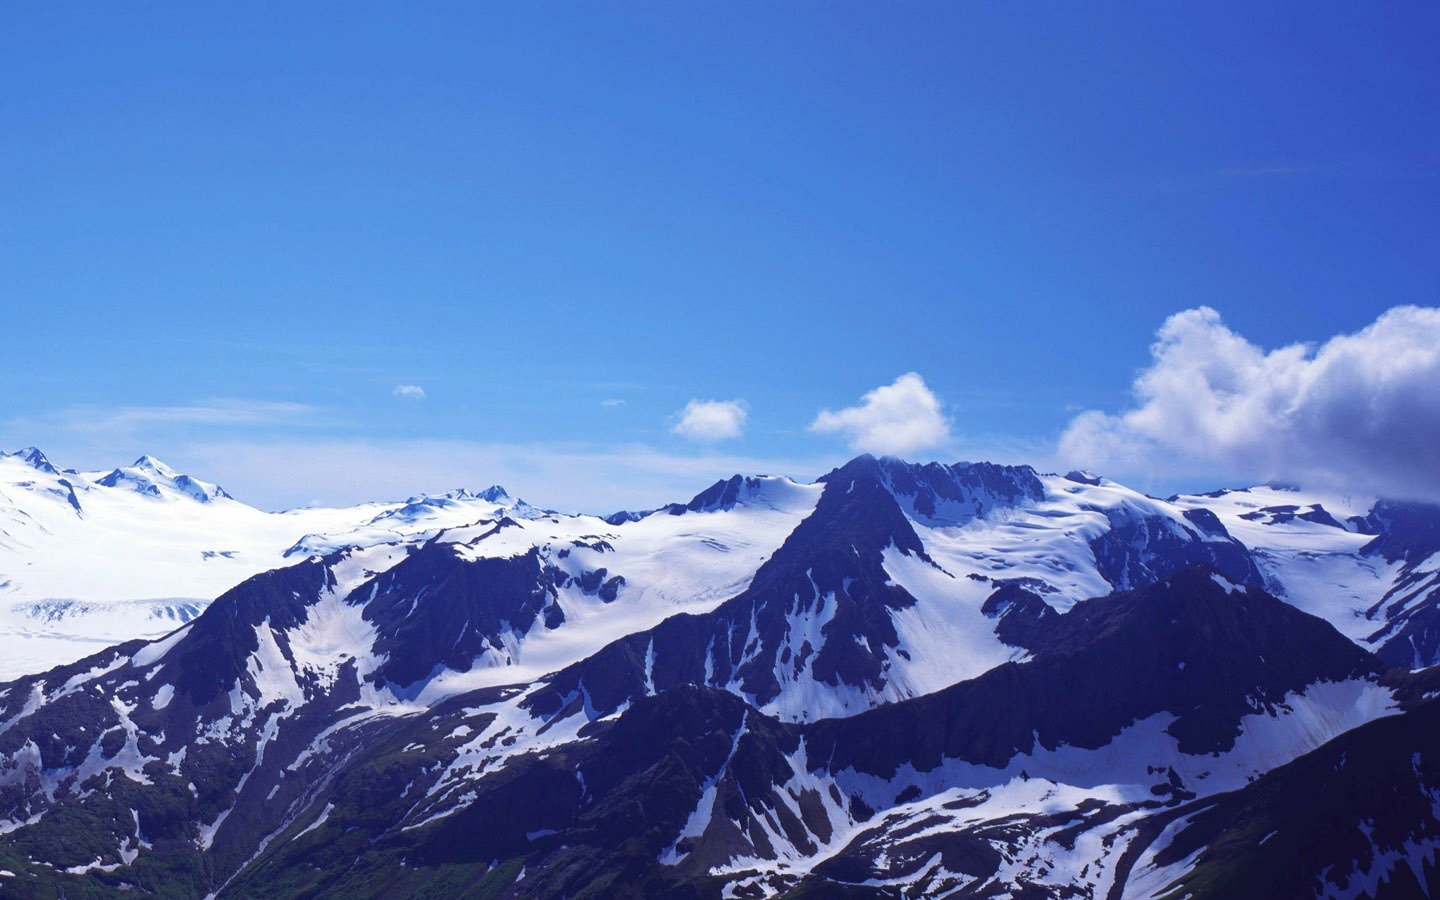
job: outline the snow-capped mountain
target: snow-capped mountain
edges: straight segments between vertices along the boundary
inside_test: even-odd
[[[1275,487],[1158,500],[1086,474],[1044,475],[1024,466],[912,464],[863,456],[808,485],[781,478],[735,476],[680,504],[605,517],[549,514],[490,489],[314,514],[320,526],[267,546],[277,562],[233,585],[162,640],[136,640],[0,687],[0,887],[33,895],[163,889],[181,896],[411,895],[680,897],[1161,896],[1180,880],[1194,897],[1211,890],[1194,872],[1245,872],[1227,848],[1265,784],[1289,788],[1337,736],[1384,756],[1387,722],[1423,723],[1433,714],[1434,674],[1417,672],[1433,611],[1436,509],[1311,497]],[[239,524],[271,520],[217,490],[145,459],[113,479],[60,472],[36,453],[0,460],[34,474],[4,487],[18,523],[42,508],[56,523],[91,522],[143,502],[155,519],[229,510]],[[1284,843],[1320,893],[1408,862],[1424,885],[1440,829],[1410,805],[1392,827],[1373,826],[1372,863],[1349,865],[1346,843]],[[1429,750],[1419,723],[1398,728],[1417,756]],[[1413,794],[1432,790],[1427,767],[1416,761]]]
[[[1171,498],[1179,507],[1209,510],[1249,549],[1269,588],[1294,605],[1327,619],[1340,631],[1393,664],[1411,668],[1440,664],[1440,520],[1440,507],[1427,504],[1312,496],[1293,489],[1261,487]]]
[[[160,637],[191,619],[215,597],[252,575],[318,554],[398,542],[420,543],[446,530],[505,517],[528,522],[551,518],[574,538],[609,527],[599,519],[556,516],[512,498],[499,486],[340,509],[299,509],[278,513],[263,512],[233,499],[219,487],[179,473],[149,456],[113,471],[84,473],[56,468],[38,449],[0,455],[0,677],[13,677],[73,661],[120,640]],[[762,512],[752,526],[708,536],[717,546],[694,553],[696,569],[656,574],[662,584],[692,575],[707,586],[694,592],[729,590],[752,572],[769,548],[768,527],[783,527],[785,512],[768,522]],[[663,529],[638,528],[636,556],[648,556],[655,545],[670,543]],[[804,490],[787,500],[776,487],[777,503],[804,506]]]

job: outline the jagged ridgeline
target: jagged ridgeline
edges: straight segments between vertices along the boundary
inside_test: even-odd
[[[1436,879],[1435,679],[1440,510],[1415,504],[1343,502],[1275,486],[1158,500],[1089,474],[1045,475],[1023,466],[914,464],[862,456],[809,485],[774,477],[730,477],[683,503],[601,517],[558,515],[487,488],[344,510],[266,514],[148,458],[110,473],[67,472],[31,450],[0,457],[5,489],[0,552],[16,608],[60,599],[105,610],[146,600],[125,587],[146,565],[132,559],[108,601],[83,563],[69,575],[57,560],[93,545],[102,559],[124,556],[124,525],[145,514],[163,540],[150,577],[183,598],[228,571],[233,586],[193,599],[192,618],[157,639],[137,639],[0,685],[0,895],[28,897],[1053,897],[1418,896]]]

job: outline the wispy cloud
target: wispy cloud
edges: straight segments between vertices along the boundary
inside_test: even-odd
[[[625,406],[628,402],[624,399],[610,398],[601,401],[600,405],[604,408],[616,408]]]
[[[738,438],[743,434],[748,415],[744,402],[739,400],[723,401],[692,399],[678,415],[678,422],[671,428],[671,432],[698,443],[711,443]]]
[[[397,397],[415,400],[426,400],[426,393],[422,386],[410,384],[401,384],[394,387],[392,394]]]
[[[221,427],[316,424],[317,407],[308,404],[238,399],[214,399],[179,405],[103,407],[91,406],[73,406],[33,419],[15,420],[8,424],[13,428],[22,429],[41,425],[76,432],[96,432],[130,434],[146,429],[161,426]]]
[[[315,435],[339,424],[331,410],[303,403],[221,398],[171,405],[104,407],[93,405],[77,405],[42,414],[9,419],[3,423],[3,431],[16,436],[22,444],[40,445],[60,466],[87,469],[108,468],[144,453],[174,460],[175,450],[208,440],[222,440],[239,435],[253,439],[300,434]]]
[[[844,435],[853,450],[886,455],[908,455],[936,449],[948,444],[951,439],[949,424],[942,412],[940,401],[916,372],[901,375],[894,383],[866,392],[858,405],[836,411],[822,410],[810,426],[813,432]]]

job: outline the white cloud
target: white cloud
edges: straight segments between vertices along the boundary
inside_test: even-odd
[[[1440,468],[1434,463],[1440,442],[1440,309],[1406,306],[1391,309],[1356,334],[1335,336],[1317,347],[1297,344],[1267,352],[1229,329],[1216,311],[1205,306],[1172,315],[1163,325],[1152,348],[1153,362],[1134,382],[1135,407],[1115,414],[1092,410],[1075,417],[1062,437],[1058,454],[1067,465],[1081,465],[1113,475],[1172,476],[1200,468],[1239,477],[1278,478],[1321,486],[1397,496],[1440,498]]]
[[[604,408],[616,408],[625,406],[628,402],[623,399],[616,399],[612,398],[610,399],[601,400],[600,406]]]
[[[743,401],[703,401],[693,398],[679,414],[679,421],[670,429],[673,433],[699,443],[711,443],[741,437],[748,415]]]
[[[850,447],[856,451],[901,456],[936,449],[951,442],[949,424],[941,410],[941,403],[917,373],[912,372],[901,376],[892,384],[876,388],[863,396],[859,405],[836,411],[822,410],[809,428],[818,433],[838,433],[847,436]]]
[[[417,385],[403,384],[396,386],[392,392],[393,396],[409,399],[418,400],[422,400],[426,399],[426,393],[423,388]]]

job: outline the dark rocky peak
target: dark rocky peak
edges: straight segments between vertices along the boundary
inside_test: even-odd
[[[1048,584],[1032,579],[996,580],[996,589],[982,605],[982,611],[986,616],[998,620],[995,629],[997,636],[1008,645],[1032,650],[1041,645],[1060,620],[1060,614],[1045,602],[1043,595],[1054,590]]]
[[[1324,620],[1296,609],[1253,585],[1243,584],[1210,566],[1192,566],[1145,588],[1078,603],[1036,649],[1036,658],[1056,667],[1076,670],[1077,676],[1096,686],[1113,678],[1113,691],[1131,694],[1134,702],[1154,704],[1137,718],[1164,710],[1180,717],[1169,730],[1180,742],[1182,752],[1211,752],[1231,747],[1240,716],[1279,705],[1287,694],[1316,682],[1379,676],[1390,667],[1345,638]]]
[[[135,460],[131,467],[159,476],[169,478],[175,477],[178,473],[166,464],[153,456],[145,454]]]
[[[1318,682],[1361,677],[1376,679],[1389,667],[1336,632],[1328,623],[1293,608],[1256,587],[1238,585],[1212,567],[1192,567],[1144,588],[1081,602],[1037,636],[1029,662],[1005,664],[979,677],[932,694],[881,707],[848,719],[817,723],[807,729],[811,760],[832,757],[832,772],[849,766],[888,777],[907,762],[923,773],[952,758],[1001,768],[1016,754],[1067,744],[1088,749],[1100,748],[1131,723],[1162,712],[1176,716],[1168,730],[1186,754],[1222,752],[1233,747],[1243,716],[1278,708],[1288,694]],[[910,734],[906,747],[890,747],[886,735]]]
[[[900,644],[891,613],[913,605],[916,600],[892,582],[884,567],[885,552],[900,552],[929,561],[921,541],[889,490],[876,477],[863,475],[827,483],[815,509],[758,571],[748,589],[705,615],[676,615],[653,629],[624,637],[585,660],[559,672],[529,702],[538,716],[584,711],[604,716],[637,697],[689,683],[732,690],[762,707],[777,701],[790,685],[813,682],[878,695],[888,686],[888,652]],[[798,715],[798,710],[782,709],[783,715]]]
[[[223,594],[190,623],[184,637],[164,654],[165,680],[187,696],[196,708],[231,690],[259,646],[256,629],[265,622],[278,633],[297,627],[308,620],[309,610],[325,589],[336,584],[330,568],[341,559],[340,553],[327,558],[314,557],[291,566],[257,574]],[[357,653],[369,648],[356,648]]]
[[[824,481],[826,485],[812,514],[800,522],[778,551],[757,571],[750,590],[771,590],[773,585],[793,583],[803,578],[809,593],[844,589],[844,579],[859,577],[863,574],[889,579],[883,571],[883,554],[888,548],[929,560],[920,539],[895,498],[879,478],[860,475],[849,479]],[[808,588],[812,579],[816,588]]]
[[[1440,550],[1440,505],[1418,502],[1382,500],[1377,502],[1366,516],[1352,518],[1351,522],[1361,534],[1375,534],[1375,538],[1361,549],[1363,555],[1379,556],[1388,562],[1405,561],[1416,565]]]
[[[1217,516],[1210,510],[1201,508],[1183,510],[1184,518],[1199,529],[1206,537],[1217,537],[1228,538],[1229,534]]]
[[[676,517],[689,513],[724,511],[753,504],[772,504],[781,499],[786,486],[794,487],[793,482],[786,478],[771,476],[747,476],[736,474],[727,479],[719,480],[684,504],[672,503],[658,509]],[[652,513],[648,512],[620,512],[606,519],[612,524],[622,524],[627,521],[634,521]]]
[[[539,621],[547,628],[558,628],[566,619],[557,601],[559,582],[569,576],[546,563],[537,547],[513,557],[467,559],[459,555],[454,545],[433,541],[412,550],[404,560],[355,591],[353,596],[366,597],[364,617],[375,624],[379,634],[373,651],[387,657],[371,676],[377,685],[391,684],[403,689],[427,680],[444,668],[468,672],[479,657],[489,654],[498,665],[510,662],[515,643]]]
[[[622,525],[641,520],[654,512],[654,510],[638,511],[623,510],[604,516],[602,520],[611,525],[616,526]]]
[[[984,516],[996,508],[1043,500],[1044,488],[1033,468],[1026,466],[1007,466],[984,462],[947,465],[938,463],[914,464],[892,457],[876,458],[865,454],[821,478],[827,484],[852,482],[858,479],[876,479],[898,499],[908,514],[925,524],[957,523]]]
[[[476,493],[474,496],[487,502],[498,503],[510,499],[508,492],[501,485],[492,485]]]
[[[612,525],[628,524],[658,513],[680,516],[692,513],[706,513],[730,510],[755,504],[769,506],[783,505],[787,493],[798,487],[791,479],[781,476],[749,476],[736,474],[726,479],[720,479],[685,503],[672,503],[650,510],[621,510],[603,517],[604,521]]]
[[[13,452],[0,451],[0,458],[14,458],[18,459],[39,471],[49,474],[60,474],[58,470],[53,466],[43,452],[32,446]]]
[[[1100,509],[1112,527],[1089,542],[1099,574],[1118,590],[1128,590],[1165,578],[1189,566],[1211,565],[1238,583],[1262,585],[1263,577],[1247,548],[1229,534],[1216,515],[1205,509],[1185,510],[1181,522],[1161,512],[1128,505]]]
[[[748,494],[759,489],[762,483],[760,479],[736,474],[727,480],[720,480],[704,491],[696,495],[689,503],[684,506],[682,511],[705,512],[733,509]]]
[[[1102,482],[1101,478],[1087,471],[1079,470],[1073,470],[1065,474],[1065,479],[1075,483],[1090,486],[1099,486]]]

